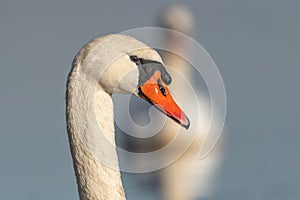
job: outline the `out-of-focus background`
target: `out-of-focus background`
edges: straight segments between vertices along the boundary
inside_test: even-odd
[[[299,2],[291,0],[284,1],[274,0],[262,0],[244,1],[222,0],[196,1],[179,1],[193,13],[195,26],[193,36],[210,54],[218,66],[225,84],[228,103],[226,125],[226,131],[222,136],[222,160],[216,175],[214,195],[201,199],[289,199],[298,200],[300,196],[300,160],[298,154],[300,150],[299,140],[300,106],[299,80],[300,68],[299,56],[300,48]],[[1,62],[0,75],[0,191],[1,199],[26,199],[30,200],[65,199],[78,199],[76,183],[65,128],[64,103],[65,82],[73,57],[82,45],[92,38],[110,33],[116,33],[136,27],[156,26],[159,16],[163,9],[171,5],[173,1],[94,1],[81,1],[55,0],[49,1],[27,0],[1,0],[0,5],[0,58]],[[146,194],[129,186],[129,177],[123,176],[128,199],[140,199]]]

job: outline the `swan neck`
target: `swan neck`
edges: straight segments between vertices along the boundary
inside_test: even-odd
[[[87,74],[81,72],[80,67],[74,67],[69,76],[66,95],[67,106],[66,110],[68,134],[70,146],[77,183],[80,200],[95,200],[112,199],[116,200],[125,199],[125,197],[118,165],[118,160],[116,151],[113,116],[113,105],[111,95],[105,92],[95,79],[93,82]]]

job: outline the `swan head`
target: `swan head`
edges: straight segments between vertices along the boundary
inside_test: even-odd
[[[187,129],[189,128],[190,122],[188,118],[171,96],[168,87],[172,80],[171,76],[167,71],[159,54],[153,49],[132,37],[116,34],[118,35],[109,35],[94,40],[86,45],[85,49],[89,49],[90,52],[86,53],[91,55],[82,60],[88,60],[89,70],[93,71],[89,74],[98,74],[97,77],[98,82],[105,91],[110,94],[117,93],[129,93],[140,97],[157,108],[162,112],[179,124]]]

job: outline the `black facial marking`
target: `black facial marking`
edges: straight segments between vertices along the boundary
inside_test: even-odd
[[[164,86],[162,84],[160,79],[158,79],[157,82],[160,90],[163,95],[166,96],[166,92]]]
[[[141,62],[140,58],[136,57],[138,56],[132,55],[130,56],[130,60],[137,64],[138,65],[142,64],[141,63]]]
[[[142,58],[140,58],[141,64],[154,63],[156,63],[161,64],[161,63],[157,61],[149,60]]]
[[[161,63],[157,61],[149,60],[141,58],[136,57],[138,56],[132,55],[131,54],[130,59],[131,61],[135,62],[139,69],[140,74],[139,77],[139,86],[143,85],[146,81],[150,79],[150,78],[156,71],[160,71],[162,80],[168,85],[171,83],[172,79],[170,75],[166,70],[162,63]]]

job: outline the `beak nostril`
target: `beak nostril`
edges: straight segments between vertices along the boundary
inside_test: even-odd
[[[160,90],[163,95],[166,96],[166,92],[164,86],[162,84],[160,79],[158,79],[157,82]]]

